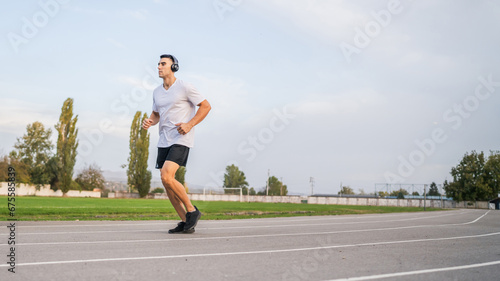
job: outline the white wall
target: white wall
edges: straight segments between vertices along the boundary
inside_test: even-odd
[[[20,184],[16,184],[15,192],[16,196],[43,196],[62,197],[63,195],[62,190],[54,191],[50,189],[50,185],[44,185],[37,189],[34,185]],[[69,190],[66,194],[69,197],[88,197],[101,198],[101,192],[87,191]],[[0,182],[0,195],[8,196],[8,190],[9,187],[7,182]]]
[[[319,197],[297,196],[269,196],[253,195],[247,196],[219,194],[215,195],[211,194],[188,194],[191,200],[202,201],[229,201],[278,203],[303,203],[305,200],[309,204],[353,205],[372,206],[417,207],[425,207],[440,208],[457,208],[488,209],[489,205],[487,201],[475,202],[459,202],[443,200],[430,200],[416,199],[396,199],[374,198],[333,197]],[[108,198],[139,198],[138,193],[109,193]],[[163,199],[168,199],[165,193],[149,194],[146,198]]]

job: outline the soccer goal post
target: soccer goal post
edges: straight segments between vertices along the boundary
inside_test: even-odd
[[[237,190],[241,191],[238,193],[240,194],[239,199],[240,202],[243,202],[243,199],[242,188],[230,187],[224,187],[224,190]]]
[[[214,195],[212,194],[219,195],[229,195],[231,194],[226,194],[226,190],[239,190],[239,201],[242,202],[243,202],[243,191],[242,193],[243,188],[231,187],[204,187],[203,190],[203,201],[207,200],[206,199],[206,195]]]

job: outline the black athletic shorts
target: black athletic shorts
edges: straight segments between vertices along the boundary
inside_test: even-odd
[[[171,161],[176,163],[180,166],[186,166],[189,153],[189,148],[183,145],[175,144],[171,146],[166,148],[158,147],[158,154],[157,158],[156,169],[161,169],[166,161]]]

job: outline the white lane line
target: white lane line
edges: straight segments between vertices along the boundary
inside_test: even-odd
[[[453,214],[442,214],[444,215],[412,218],[399,219],[393,220],[389,220],[367,221],[345,222],[326,223],[312,224],[294,224],[286,225],[288,224],[280,225],[274,225],[252,226],[247,226],[227,227],[205,228],[210,230],[231,229],[242,229],[265,228],[288,227],[314,226],[338,225],[344,225],[367,224],[375,224],[384,223],[401,222],[405,222],[424,219],[431,219],[449,216]],[[456,225],[460,225],[463,223],[455,224]],[[439,226],[438,224],[433,226]],[[467,222],[470,223],[472,222]]]
[[[299,233],[279,234],[247,235],[243,235],[216,237],[199,237],[193,238],[159,239],[137,240],[124,240],[90,241],[60,242],[51,242],[29,243],[20,243],[19,245],[27,246],[40,245],[56,245],[79,244],[100,244],[123,243],[135,243],[158,242],[183,241],[208,240],[223,239],[259,238],[266,237],[295,236],[302,236],[336,234],[365,232],[378,231],[398,230],[416,228],[454,226],[465,225],[477,222],[487,214],[489,213],[489,211],[484,214],[473,221],[469,222],[454,224],[430,225],[421,225],[401,227],[382,228],[340,231],[322,232]],[[142,230],[132,231],[120,231],[123,232],[146,232]],[[0,246],[6,246],[9,244],[0,244]],[[81,234],[87,234],[84,232],[77,232]],[[119,231],[107,231],[115,233]],[[148,232],[154,232],[150,230]]]
[[[395,241],[365,243],[355,244],[337,245],[317,247],[298,248],[277,250],[265,250],[255,251],[233,252],[210,253],[200,254],[188,254],[180,255],[160,256],[138,257],[116,258],[107,258],[97,259],[77,260],[53,261],[23,263],[15,264],[19,266],[54,265],[97,262],[124,261],[144,260],[163,259],[198,257],[228,256],[239,255],[262,254],[267,254],[282,253],[304,251],[319,250],[354,247],[388,245],[399,244],[418,243],[439,241],[452,240],[475,238],[499,235],[500,231],[495,233],[491,233],[478,235],[452,237],[440,238],[422,239]],[[0,264],[0,267],[6,267],[11,266],[8,264]]]
[[[126,226],[149,226],[160,225],[164,225],[167,220],[165,220],[165,221],[153,223],[130,223],[126,224],[122,223],[111,224],[113,223],[101,224],[83,224],[79,225],[73,224],[48,225],[22,225],[23,221],[18,221],[17,224],[22,224],[17,227],[22,228],[48,228],[69,227],[95,227]],[[171,221],[174,222],[174,220]]]
[[[250,222],[252,223],[267,222],[277,220],[289,222],[307,221],[342,220],[362,219],[378,217],[394,217],[403,216],[408,217],[408,215],[420,214],[422,213],[407,213],[401,214],[390,213],[386,214],[376,214],[354,215],[321,216],[313,218],[301,219],[295,219],[284,217],[280,218],[252,219],[225,220],[221,221],[215,220],[205,221],[205,223],[244,223],[246,224]],[[92,227],[125,226],[136,226],[159,225],[163,225],[164,223],[169,221],[165,220],[158,223],[125,223],[89,224],[76,224],[42,225],[19,225],[19,228],[47,228],[70,227]],[[448,211],[435,211],[438,212],[446,212],[446,214],[438,216],[418,217],[407,219],[415,219],[413,220],[444,216],[459,215],[466,211],[461,210],[452,210]],[[171,222],[175,222],[175,220],[171,220]]]
[[[94,205],[90,205],[86,206],[34,206],[29,208],[38,209],[79,209],[94,208],[99,206]],[[153,207],[145,206],[141,207],[139,206],[135,207],[133,206],[113,207],[108,207],[100,206],[98,207],[102,209],[113,209],[117,208],[124,209],[150,209]],[[167,211],[169,210],[164,210]]]
[[[307,224],[291,224],[277,225],[245,226],[230,226],[226,227],[204,228],[198,228],[205,230],[215,230],[242,229],[269,228],[292,227],[302,227],[317,226],[340,225],[367,224],[379,223],[402,222],[406,222],[414,220],[443,217],[453,215],[451,214],[443,214],[445,215],[405,219],[390,220],[370,221],[344,222],[325,223]],[[108,233],[139,232],[152,232],[165,231],[163,230],[124,230],[120,231],[111,230],[107,231],[77,231],[55,232],[40,232],[22,233],[22,235],[50,235],[73,234],[93,234]]]
[[[221,236],[213,237],[180,238],[172,239],[158,239],[136,240],[118,240],[96,241],[84,241],[62,242],[51,242],[29,243],[24,243],[18,244],[23,246],[44,245],[56,245],[79,244],[89,244],[134,243],[159,242],[182,241],[208,240],[225,239],[257,238],[269,237],[292,236],[302,236],[321,235],[334,234],[355,233],[377,231],[399,230],[406,229],[430,227],[438,227],[453,226],[466,225],[477,222],[487,214],[489,213],[489,211],[474,220],[469,222],[454,224],[430,225],[421,225],[400,227],[380,228],[370,229],[352,230],[321,232],[298,233],[272,234],[250,235]],[[120,231],[123,232],[144,232],[141,230],[137,230],[135,231]],[[0,244],[0,246],[6,246],[9,244]],[[118,232],[116,231],[107,231],[110,232]],[[78,233],[84,233],[83,231]]]
[[[473,268],[489,266],[495,265],[499,265],[500,261],[494,261],[490,262],[458,266],[440,268],[421,270],[404,272],[384,274],[367,276],[358,277],[354,277],[339,279],[333,279],[328,281],[342,281],[347,280],[351,281],[366,280],[372,280],[376,279],[389,278],[405,276],[411,275],[424,274],[440,272],[459,270],[469,269]]]
[[[125,233],[146,232],[167,232],[167,228],[162,230],[122,230],[118,231],[114,230],[104,231],[82,231],[62,232],[55,232],[35,233],[37,232],[31,233],[27,233],[18,232],[18,234],[20,233],[22,236],[27,235],[54,235],[75,234],[92,234],[113,233]]]
[[[23,243],[19,243],[16,245],[23,246],[53,245],[84,244],[105,244],[128,243],[168,242],[207,240],[230,239],[255,238],[261,238],[270,237],[274,238],[278,237],[297,236],[329,235],[334,234],[356,233],[380,231],[384,231],[408,229],[430,227],[436,227],[436,225],[420,225],[418,226],[395,227],[387,228],[364,229],[358,230],[348,230],[340,231],[320,232],[296,233],[267,234],[245,235],[222,236],[210,237],[180,238],[164,239],[125,240],[116,240],[94,241],[79,241],[57,242],[43,242]],[[440,225],[440,227],[457,225],[455,224],[451,224],[449,225]],[[8,246],[7,242],[6,244],[0,244],[0,246]]]
[[[486,213],[474,220],[470,222],[466,223],[464,223],[464,225],[468,224],[472,224],[478,221],[488,214],[491,210],[488,210]]]

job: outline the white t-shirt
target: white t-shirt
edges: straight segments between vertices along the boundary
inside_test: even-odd
[[[153,105],[152,110],[159,113],[160,117],[159,124],[159,138],[158,147],[168,147],[174,144],[178,144],[190,147],[194,147],[194,128],[191,129],[190,132],[184,135],[179,134],[175,125],[178,123],[186,123],[192,119],[196,112],[196,106],[206,99],[193,86],[178,79],[166,91],[162,84],[153,91]]]

